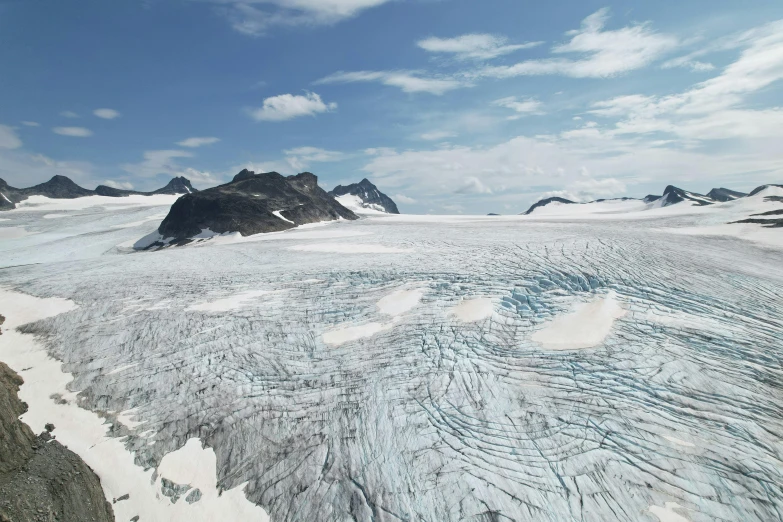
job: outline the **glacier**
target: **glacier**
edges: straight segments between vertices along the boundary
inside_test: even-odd
[[[138,471],[140,486],[114,508],[121,516],[148,513],[139,520],[197,520],[187,513],[231,513],[215,506],[221,498],[249,502],[237,520],[308,521],[715,521],[783,521],[783,250],[780,244],[750,241],[722,232],[730,220],[746,202],[740,200],[702,208],[673,206],[640,213],[558,214],[501,217],[379,216],[251,237],[218,237],[185,247],[138,253],[132,245],[155,229],[172,201],[159,197],[115,205],[85,197],[70,205],[43,202],[4,213],[2,227],[16,231],[0,237],[0,286],[10,291],[73,304],[19,326],[18,334],[37,341],[71,379],[62,395],[52,394],[48,408],[74,408],[99,418],[100,438]],[[155,492],[163,508],[144,511],[143,487]],[[114,497],[127,493],[108,476],[96,470]],[[0,339],[0,361],[13,353],[5,334]],[[10,296],[0,313],[13,317],[14,299]],[[35,368],[14,368],[28,381]],[[29,413],[45,421],[35,403]],[[188,473],[188,462],[206,462]]]

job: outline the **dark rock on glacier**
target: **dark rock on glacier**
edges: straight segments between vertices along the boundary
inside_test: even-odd
[[[365,178],[361,182],[352,184],[345,186],[339,185],[329,192],[330,195],[336,198],[348,195],[355,196],[361,200],[361,207],[388,213],[393,214],[398,214],[400,213],[394,201],[386,195],[378,190],[374,184]]]
[[[124,189],[119,189],[111,187],[104,185],[98,185],[95,190],[95,194],[97,195],[109,197],[123,197],[131,195],[148,195],[148,193]]]
[[[737,199],[747,196],[748,194],[724,188],[714,188],[709,192],[708,192],[706,196],[716,201],[723,202],[731,201]]]
[[[53,439],[49,432],[45,432],[37,437],[19,418],[27,409],[27,405],[18,398],[18,390],[24,380],[4,363],[0,363],[0,520],[10,520],[16,522],[35,522],[44,520],[83,521],[115,521],[111,506],[106,500],[98,477],[78,456]]]
[[[167,185],[160,189],[154,191],[150,194],[189,194],[199,191],[192,186],[190,180],[181,176],[172,179]]]
[[[653,195],[648,195],[644,197],[642,201],[645,203],[651,203],[659,200],[663,196]]]
[[[564,198],[558,197],[550,197],[539,201],[532,205],[524,214],[527,215],[531,214],[535,209],[548,205],[552,203],[571,204],[577,204],[570,200]]]
[[[161,224],[158,231],[162,238],[172,238],[178,243],[184,243],[205,231],[216,233],[238,232],[246,236],[260,233],[282,231],[304,224],[341,219],[355,220],[357,216],[337,202],[318,186],[316,176],[308,172],[286,177],[274,172],[258,174],[246,170],[238,174],[232,182],[202,191],[185,195],[175,202],[167,216]]]
[[[665,188],[661,201],[661,206],[668,206],[686,201],[690,201],[700,206],[703,206],[713,204],[715,201],[711,198],[707,196],[687,191],[671,185],[670,185]]]

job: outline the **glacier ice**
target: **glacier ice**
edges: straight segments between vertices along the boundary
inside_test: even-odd
[[[655,219],[573,219],[376,217],[244,241],[207,241],[196,246],[137,253],[129,245],[154,230],[161,206],[62,208],[68,219],[47,219],[24,209],[3,215],[29,234],[0,242],[0,285],[37,296],[67,298],[79,306],[20,328],[23,333],[34,334],[73,377],[68,389],[78,393],[78,405],[102,416],[140,469],[173,468],[166,481],[199,489],[204,499],[213,498],[205,478],[188,482],[170,464],[177,455],[213,452],[218,492],[240,488],[275,521],[642,521],[783,520],[783,252],[728,237],[673,234],[668,229],[703,226],[698,215],[665,214]],[[620,308],[594,347],[554,349],[536,338],[578,310],[609,299]],[[329,334],[354,327],[369,335],[349,335],[332,344]],[[173,506],[196,509],[204,500],[186,501],[190,488]]]

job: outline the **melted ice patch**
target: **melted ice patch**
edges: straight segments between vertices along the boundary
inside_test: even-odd
[[[672,443],[676,445],[688,447],[694,447],[696,446],[692,443],[669,435],[663,435],[663,438]]]
[[[381,313],[392,316],[397,316],[410,310],[418,305],[424,294],[424,289],[419,288],[411,290],[399,290],[379,300],[377,304],[377,308]]]
[[[600,345],[610,333],[616,319],[623,317],[627,312],[617,303],[615,293],[611,291],[607,296],[599,298],[589,303],[581,303],[575,306],[573,311],[546,323],[545,327],[533,334],[532,340],[551,350],[567,350],[589,348]]]
[[[340,328],[323,334],[323,339],[326,344],[333,345],[339,345],[364,338],[370,337],[382,331],[390,329],[393,325],[392,323],[385,324],[375,322],[362,325]]]
[[[198,304],[190,306],[187,310],[192,311],[217,312],[225,312],[240,309],[251,305],[254,301],[260,297],[273,293],[273,291],[263,290],[255,290],[240,293],[224,298]]]
[[[491,299],[487,298],[475,298],[462,301],[450,310],[450,314],[455,315],[461,322],[477,322],[491,317],[494,311],[494,307]]]
[[[649,507],[649,511],[659,519],[659,522],[690,522],[688,519],[674,511],[676,509],[682,509],[682,506],[673,502],[666,502],[664,507],[656,506],[654,505]]]

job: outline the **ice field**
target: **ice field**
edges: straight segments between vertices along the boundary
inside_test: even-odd
[[[36,431],[53,421],[58,439],[83,457],[101,478],[109,500],[131,495],[113,505],[117,520],[241,520],[314,521],[650,522],[783,521],[783,230],[725,223],[748,216],[752,206],[772,210],[782,204],[743,200],[702,208],[679,205],[651,210],[606,205],[596,211],[550,208],[536,216],[377,216],[251,237],[221,236],[183,247],[141,252],[132,246],[157,228],[174,196],[57,200],[36,199],[0,216],[0,312],[9,319],[0,338],[0,358],[26,379],[19,396],[31,406],[23,418]]]

